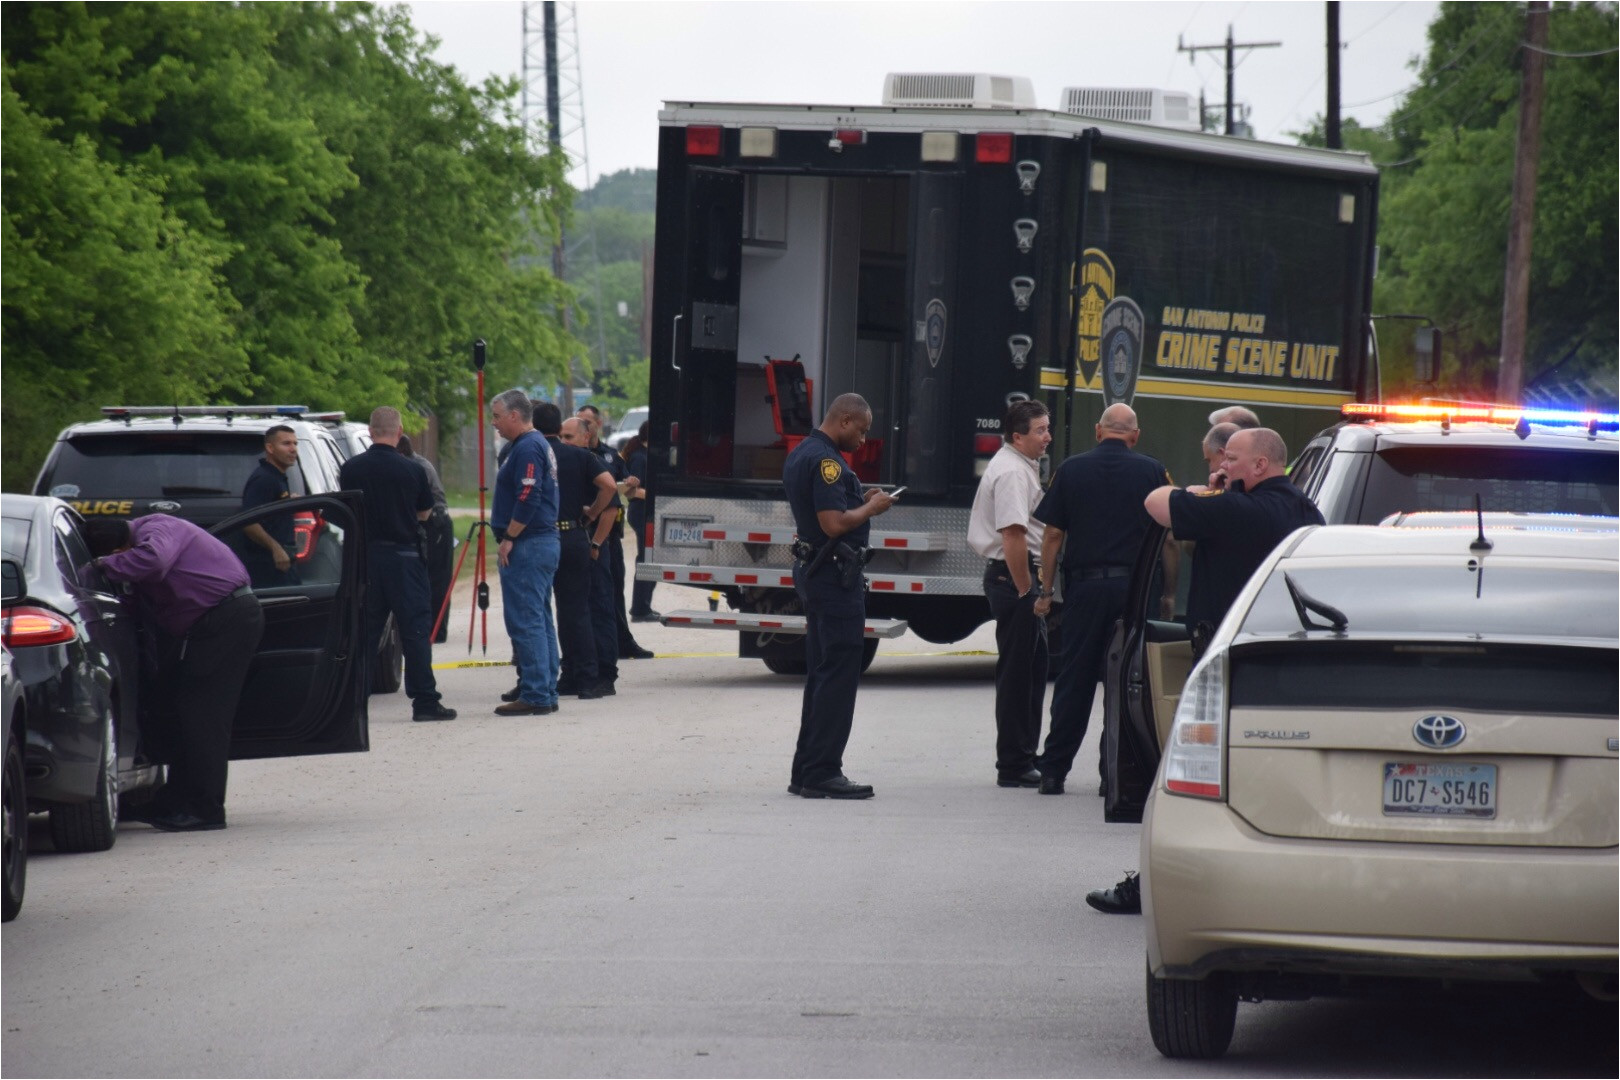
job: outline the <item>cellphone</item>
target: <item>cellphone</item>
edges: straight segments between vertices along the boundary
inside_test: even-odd
[[[907,490],[907,486],[903,485],[888,493],[890,498],[894,498],[899,496]]]

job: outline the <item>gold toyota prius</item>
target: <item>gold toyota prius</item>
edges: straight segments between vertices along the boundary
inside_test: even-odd
[[[1476,529],[1320,526],[1294,532],[1251,578],[1180,693],[1143,821],[1141,856],[1149,1027],[1158,1050],[1171,1057],[1216,1058],[1230,1043],[1238,1002],[1368,989],[1395,979],[1574,982],[1595,996],[1614,1000],[1617,968],[1617,742],[1620,597],[1615,532],[1512,527],[1481,519]]]

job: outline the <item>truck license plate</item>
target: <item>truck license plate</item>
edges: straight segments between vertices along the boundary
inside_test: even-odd
[[[677,545],[711,547],[713,542],[702,539],[702,530],[711,522],[704,520],[665,518],[663,525],[664,531],[663,535],[665,544]]]
[[[1383,814],[1388,815],[1452,816],[1490,819],[1495,817],[1497,794],[1497,766],[1455,762],[1433,763],[1388,762],[1384,764],[1383,785]]]

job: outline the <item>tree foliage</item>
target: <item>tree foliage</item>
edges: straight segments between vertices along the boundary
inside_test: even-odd
[[[498,80],[474,88],[436,60],[402,7],[315,3],[169,4],[7,4],[0,12],[4,41],[4,278],[3,282],[5,487],[26,486],[55,429],[109,402],[288,400],[365,415],[377,404],[414,405],[447,414],[464,396],[471,339],[488,339],[491,358],[515,382],[555,378],[576,346],[556,317],[570,296],[543,258],[568,204],[559,160],[530,152],[516,110],[517,84]]]
[[[1384,128],[1361,139],[1383,168],[1379,240],[1383,256],[1375,292],[1375,309],[1429,315],[1446,331],[1449,358],[1441,388],[1448,393],[1492,397],[1500,348],[1501,310],[1524,51],[1525,5],[1446,2],[1429,28],[1427,52],[1418,66],[1419,82],[1392,113]],[[1613,376],[1617,343],[1617,208],[1617,84],[1616,36],[1618,19],[1613,5],[1559,4],[1549,14],[1549,50],[1590,56],[1547,56],[1532,257],[1526,383],[1542,374]]]

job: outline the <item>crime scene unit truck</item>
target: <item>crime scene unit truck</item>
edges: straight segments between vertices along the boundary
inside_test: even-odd
[[[724,593],[732,611],[673,611],[665,624],[740,631],[740,651],[785,674],[803,671],[802,620],[791,580],[793,523],[780,481],[784,459],[841,393],[859,392],[874,408],[868,442],[849,462],[864,484],[907,488],[896,507],[873,523],[867,660],[881,638],[910,630],[932,643],[957,642],[989,618],[979,558],[965,542],[976,481],[1000,444],[1003,411],[1019,397],[1040,398],[1053,412],[1054,444],[1042,470],[1094,444],[1093,424],[1108,403],[1131,402],[1144,430],[1138,449],[1162,460],[1181,483],[1203,478],[1200,442],[1213,408],[1243,403],[1299,448],[1354,401],[1378,400],[1376,353],[1369,327],[1378,173],[1366,156],[1203,134],[1187,95],[1149,90],[1065,90],[1061,111],[1036,109],[1029,79],[973,74],[897,74],[886,77],[883,106],[665,103],[660,132],[651,359],[649,557],[637,577]]]

